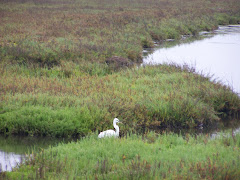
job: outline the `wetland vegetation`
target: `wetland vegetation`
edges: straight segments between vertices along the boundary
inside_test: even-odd
[[[110,138],[97,140],[97,134],[91,135],[76,142],[65,144],[60,144],[56,147],[50,148],[42,151],[29,157],[28,161],[19,169],[10,173],[3,173],[1,176],[7,179],[99,179],[191,179],[238,179],[240,172],[240,148],[240,134],[232,137],[222,137],[218,139],[212,140],[208,137],[203,135],[194,137],[187,135],[183,137],[175,134],[168,134],[164,133],[159,136],[153,133],[143,136],[131,135],[120,139]]]
[[[218,121],[223,117],[236,116],[240,113],[240,97],[230,88],[217,81],[210,81],[210,77],[204,74],[198,74],[193,67],[170,64],[135,67],[133,63],[138,63],[142,61],[142,50],[146,47],[152,47],[155,41],[181,38],[181,35],[197,35],[199,31],[216,29],[219,24],[240,23],[240,2],[236,0],[193,0],[115,0],[45,0],[41,1],[33,0],[12,1],[0,0],[0,133],[7,135],[49,136],[54,137],[84,137],[76,143],[60,144],[56,147],[34,153],[29,158],[20,168],[8,173],[0,173],[0,178],[13,179],[75,179],[106,179],[111,178],[130,179],[161,178],[180,179],[184,178],[235,179],[239,176],[239,153],[240,139],[238,135],[212,140],[205,136],[179,136],[175,134],[167,134],[157,135],[153,133],[142,135],[127,134],[143,128],[195,128],[202,124],[205,128]],[[94,133],[112,127],[112,120],[116,116],[124,123],[120,129],[121,139],[111,139],[97,140]],[[120,64],[109,64],[113,59],[120,60]],[[124,68],[121,64],[132,64],[133,68]]]
[[[239,113],[240,109],[240,100],[237,94],[233,93],[230,88],[224,86],[217,82],[210,82],[209,78],[194,73],[194,69],[186,67],[180,67],[176,65],[159,65],[157,66],[148,66],[135,69],[126,70],[113,74],[102,76],[74,76],[67,78],[61,78],[54,76],[54,69],[50,70],[46,69],[30,70],[24,67],[14,66],[1,68],[2,78],[0,82],[2,87],[0,123],[0,132],[7,134],[18,134],[63,137],[70,136],[82,136],[95,131],[100,131],[107,128],[112,127],[112,118],[117,117],[123,121],[124,125],[121,129],[121,133],[128,132],[143,127],[154,127],[193,128],[202,123],[205,126],[220,120],[220,116],[227,116]],[[49,77],[46,74],[53,70]],[[29,76],[32,72],[34,75]]]
[[[239,23],[239,10],[240,4],[238,0],[209,0],[205,1],[197,0],[122,0],[69,0],[65,1],[59,0],[47,0],[39,1],[35,0],[9,1],[1,0],[0,14],[1,18],[0,25],[0,55],[1,61],[36,66],[36,65],[52,67],[58,65],[63,71],[67,70],[70,76],[73,69],[92,74],[99,74],[98,68],[104,69],[104,64],[107,59],[113,56],[120,56],[134,62],[141,62],[142,57],[142,47],[153,47],[153,40],[176,39],[181,37],[181,35],[196,35],[199,31],[216,29],[219,24]]]

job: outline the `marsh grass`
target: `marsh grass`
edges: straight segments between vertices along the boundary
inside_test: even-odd
[[[33,153],[26,162],[17,169],[10,173],[5,173],[6,179],[16,179],[20,177],[23,179],[57,179],[61,178],[66,179],[142,179],[150,178],[162,179],[193,179],[197,178],[206,179],[237,179],[240,174],[239,168],[240,168],[239,158],[240,138],[239,134],[235,136],[235,140],[231,137],[222,137],[212,140],[206,135],[191,137],[193,136],[184,137],[180,135],[162,133],[164,134],[154,136],[154,142],[150,142],[141,136],[132,134],[126,137],[118,139],[110,138],[99,140],[96,134],[83,138],[76,143],[60,144],[56,147],[50,148],[39,153]]]
[[[19,134],[63,137],[61,136],[81,136],[97,130],[100,131],[104,129],[112,127],[112,118],[117,117],[124,122],[121,132],[123,134],[130,130],[153,127],[164,128],[168,127],[173,128],[193,128],[203,123],[204,127],[220,120],[220,117],[238,114],[240,110],[240,100],[237,94],[234,94],[230,88],[225,86],[218,82],[211,82],[210,77],[197,74],[193,68],[185,66],[171,65],[166,65],[151,66],[127,69],[117,73],[102,75],[76,74],[82,72],[75,69],[70,71],[72,75],[68,76],[63,74],[59,75],[62,71],[55,68],[49,69],[36,69],[36,72],[24,66],[7,66],[0,68],[1,73],[0,84],[1,92],[0,96],[1,100],[0,109],[0,132],[6,134]]]
[[[90,64],[84,68],[91,70],[91,64],[98,63],[104,63],[106,59],[115,56],[127,58],[133,62],[139,62],[142,58],[142,51],[143,47],[153,47],[153,40],[178,39],[183,35],[196,35],[199,31],[216,29],[218,24],[238,23],[240,20],[240,16],[239,12],[240,4],[238,0],[204,1],[198,0],[194,1],[190,0],[176,0],[172,1],[162,0],[157,1],[153,0],[140,0],[132,1],[128,0],[124,1],[120,0],[115,1],[107,0],[91,0],[63,1],[55,0],[40,2],[36,0],[26,1],[0,1],[0,14],[1,18],[0,25],[0,55],[1,61],[22,64],[33,64],[41,67],[45,66],[49,68],[62,64],[67,61],[74,62],[78,65],[85,64]]]

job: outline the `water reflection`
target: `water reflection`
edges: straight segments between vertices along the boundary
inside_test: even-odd
[[[194,40],[194,38],[187,38],[180,41],[172,42],[165,42],[160,44],[158,48],[150,49],[152,50],[144,53],[145,57],[142,64],[155,64],[168,63],[187,64],[195,67],[197,71],[206,74],[214,75],[214,78],[231,87],[235,92],[240,93],[240,69],[239,71],[240,63],[239,53],[240,47],[240,25],[233,25],[231,26],[222,26],[217,30],[210,33],[206,32],[202,32],[200,37]],[[152,54],[147,54],[150,52]]]
[[[9,153],[5,152],[0,150],[0,173],[4,171],[10,171],[19,164],[23,161],[24,157],[24,155],[16,154],[11,152]]]
[[[51,146],[55,146],[59,143],[65,143],[75,140],[73,139],[61,139],[46,137],[36,137],[16,136],[7,136],[0,135],[0,173],[6,171],[10,171],[14,168],[19,164],[24,161],[26,154],[31,153],[33,149],[37,151],[40,149],[48,148],[51,144]]]
[[[176,128],[169,128],[163,129],[155,127],[151,128],[145,128],[139,129],[138,134],[146,134],[151,131],[153,131],[158,134],[169,133],[174,133],[180,135],[182,135],[184,138],[186,135],[190,135],[195,137],[201,135],[203,135],[211,138],[212,139],[223,137],[227,137],[236,136],[236,134],[240,134],[240,118],[238,117],[230,117],[226,119],[224,118],[217,122],[206,127],[204,127],[200,125],[195,128],[188,129]]]
[[[231,25],[227,26],[221,26],[216,30],[212,32],[201,32],[198,37],[184,37],[179,41],[168,41],[160,43],[154,48],[150,49],[146,49],[143,53],[144,57],[143,61],[143,65],[151,64],[174,63],[180,64],[182,65],[187,64],[194,67],[196,71],[201,73],[210,75],[214,75],[212,79],[214,78],[231,87],[234,91],[240,95],[240,69],[239,71],[240,63],[239,53],[240,51],[240,25]],[[238,118],[236,119],[228,120],[224,120],[210,127],[206,128],[201,128],[184,131],[179,129],[171,129],[168,131],[183,134],[187,133],[194,135],[203,134],[208,134],[212,138],[216,138],[222,135],[230,136],[232,132],[233,134],[240,133],[240,119]]]

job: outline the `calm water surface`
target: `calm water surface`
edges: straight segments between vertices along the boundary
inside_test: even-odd
[[[25,156],[29,153],[31,153],[33,149],[37,151],[38,150],[42,149],[47,148],[50,146],[56,146],[59,142],[66,143],[71,141],[74,139],[62,139],[43,137],[36,137],[16,136],[11,136],[5,137],[7,136],[0,135],[0,173],[6,171],[10,171],[15,167],[17,167],[20,163],[24,161]]]
[[[230,26],[220,26],[219,29],[209,33],[207,32],[201,32],[201,37],[198,38],[201,40],[191,41],[195,38],[190,38],[184,39],[180,41],[170,41],[162,43],[154,49],[153,53],[148,53],[153,49],[147,49],[144,54],[145,56],[143,64],[157,64],[168,63],[187,64],[196,68],[196,71],[204,74],[213,75],[213,79],[217,79],[226,85],[230,86],[235,92],[240,93],[240,25],[234,25]]]
[[[142,65],[154,64],[171,63],[175,63],[183,65],[187,64],[189,66],[195,68],[197,72],[212,76],[212,80],[216,80],[220,81],[226,85],[230,86],[234,92],[236,92],[240,97],[240,25],[232,25],[228,26],[221,26],[216,30],[212,32],[201,32],[198,37],[184,37],[179,41],[169,40],[156,45],[156,47],[154,48],[145,49],[143,53],[144,57]],[[199,129],[192,133],[204,133],[204,134],[208,133],[212,138],[216,138],[223,133],[227,136],[234,134],[240,133],[240,122],[238,117],[237,119],[227,120],[227,124],[222,122],[218,124],[210,129]]]

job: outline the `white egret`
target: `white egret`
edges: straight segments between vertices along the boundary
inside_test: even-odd
[[[98,138],[111,137],[119,137],[119,126],[115,123],[121,123],[118,118],[114,118],[113,123],[113,125],[116,130],[117,131],[112,130],[108,130],[101,132],[98,136]]]

